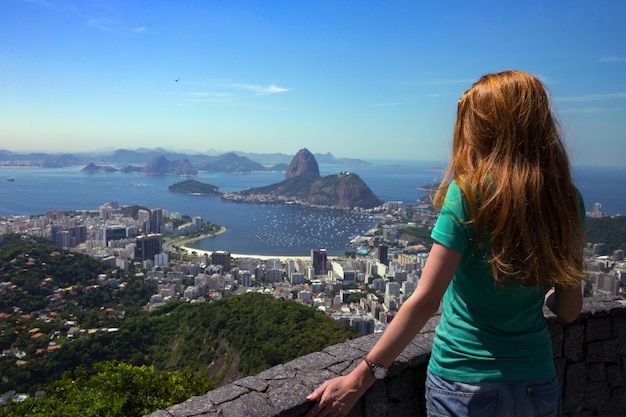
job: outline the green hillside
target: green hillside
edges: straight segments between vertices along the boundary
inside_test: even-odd
[[[254,293],[227,297],[217,302],[198,303],[172,302],[152,312],[142,309],[153,292],[139,274],[112,269],[106,264],[85,255],[70,253],[47,243],[32,240],[22,241],[18,235],[8,235],[0,246],[0,352],[6,352],[0,359],[0,394],[10,390],[32,393],[46,384],[59,380],[65,372],[80,368],[89,374],[99,363],[115,361],[137,366],[153,367],[155,371],[189,372],[216,385],[249,375],[336,343],[358,336],[351,328],[343,326],[318,311],[291,301],[278,301],[271,296]]]

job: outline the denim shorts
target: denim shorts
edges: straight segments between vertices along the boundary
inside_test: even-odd
[[[426,411],[428,417],[562,417],[562,411],[561,388],[558,379],[534,381],[505,381],[470,383],[453,382],[434,375],[428,372],[426,384]]]

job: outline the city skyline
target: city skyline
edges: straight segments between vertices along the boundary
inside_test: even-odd
[[[422,4],[418,2],[231,2],[117,2],[54,0],[7,0],[0,5],[0,13],[9,17],[1,27],[0,80],[1,148],[17,152],[86,152],[106,148],[156,148],[200,152],[244,152],[293,154],[305,147],[314,153],[330,152],[337,158],[447,160],[458,97],[482,74],[513,68],[528,71],[540,77],[552,93],[553,104],[574,164],[623,166],[618,150],[626,124],[626,81],[622,80],[626,64],[624,47],[626,4],[608,1],[595,2],[569,1],[510,3],[495,2]]]

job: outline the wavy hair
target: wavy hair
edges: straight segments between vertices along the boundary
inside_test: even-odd
[[[542,82],[533,75],[519,71],[505,71],[500,73],[484,75],[459,99],[453,141],[451,160],[443,180],[434,197],[435,206],[441,209],[450,181],[455,180],[466,200],[470,216],[468,223],[474,227],[479,245],[488,244],[490,255],[488,260],[494,280],[501,283],[506,276],[517,278],[525,285],[547,286],[552,285],[579,285],[583,275],[583,220],[577,191],[572,181],[568,156],[560,135],[558,124],[551,111],[548,93]]]

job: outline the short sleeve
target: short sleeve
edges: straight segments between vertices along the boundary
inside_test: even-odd
[[[431,237],[440,244],[459,253],[463,253],[469,248],[472,241],[471,233],[471,226],[465,223],[469,218],[466,212],[463,196],[456,182],[452,181],[449,185],[443,205],[435,225],[431,233]]]

